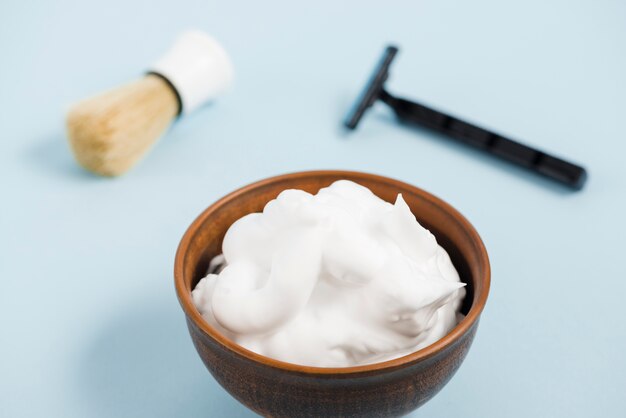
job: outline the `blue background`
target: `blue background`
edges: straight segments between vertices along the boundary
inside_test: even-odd
[[[0,417],[53,417],[247,417],[253,415],[221,389],[205,369],[193,349],[173,288],[173,258],[179,239],[194,217],[217,198],[247,183],[276,174],[311,169],[337,168],[374,172],[413,183],[445,199],[465,214],[480,232],[490,252],[493,270],[492,290],[474,346],[460,370],[442,392],[415,414],[420,417],[626,416],[626,328],[624,324],[626,176],[624,130],[626,103],[626,3],[619,0],[502,2],[497,0],[364,1],[111,1],[1,2],[0,16]],[[135,78],[170,44],[179,31],[190,27],[203,29],[220,39],[232,56],[237,78],[229,94],[176,124],[141,164],[123,178],[107,179],[90,175],[76,166],[65,141],[63,114],[73,102]],[[419,100],[586,165],[591,177],[583,192],[573,193],[424,131],[398,127],[387,108],[376,106],[351,136],[340,131],[340,122],[388,41],[402,47],[387,85],[389,90]]]

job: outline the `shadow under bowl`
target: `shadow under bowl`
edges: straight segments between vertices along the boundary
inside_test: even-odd
[[[486,302],[490,283],[490,267],[487,252],[477,232],[459,212],[438,198],[416,187],[393,179],[366,173],[339,171],[314,171],[289,174],[263,180],[244,187],[224,197],[205,210],[190,226],[181,240],[175,259],[175,282],[178,298],[186,316],[188,328],[197,351],[211,374],[232,396],[257,413],[274,417],[340,417],[399,416],[411,412],[434,396],[450,379],[464,360],[477,330],[480,315]],[[462,308],[465,318],[447,335],[433,344],[403,357],[384,362],[355,367],[335,368],[310,367],[283,362],[254,353],[227,339],[205,321],[193,304],[191,292],[200,279],[205,276],[210,260],[220,253],[224,235],[233,222],[247,214],[260,211],[283,190],[293,188],[313,193],[339,179],[348,179],[367,187],[380,198],[393,203],[400,192],[420,223],[434,234],[441,246],[448,252],[466,287],[467,293]]]

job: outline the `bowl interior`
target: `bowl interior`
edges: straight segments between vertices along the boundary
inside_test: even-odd
[[[472,322],[476,321],[486,301],[490,277],[490,270],[486,250],[476,231],[463,216],[449,205],[429,193],[408,184],[384,177],[363,173],[336,171],[320,171],[289,174],[260,181],[233,192],[215,203],[202,213],[190,227],[181,242],[176,259],[176,278],[178,295],[184,309],[194,309],[191,300],[191,291],[206,274],[210,260],[221,252],[222,241],[227,230],[233,222],[247,214],[262,211],[266,203],[275,198],[285,189],[294,188],[313,193],[339,179],[348,179],[367,187],[380,198],[393,203],[400,192],[420,223],[434,234],[438,242],[449,254],[463,282],[467,284],[467,295],[462,306],[462,311],[467,317],[456,327],[459,328],[465,322]]]

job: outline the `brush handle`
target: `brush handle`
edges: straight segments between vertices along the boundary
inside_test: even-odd
[[[582,189],[587,177],[586,170],[582,167],[482,128],[449,115],[408,100],[394,97],[385,91],[383,91],[380,98],[394,110],[399,119],[417,124],[444,134],[452,138],[492,155],[577,190]]]
[[[216,40],[202,31],[192,30],[182,33],[172,47],[156,62],[149,68],[149,73],[158,74],[168,81],[177,93],[180,104],[180,111],[184,114],[188,114],[207,102],[215,98],[225,91],[231,83],[233,78],[233,68],[228,54]]]

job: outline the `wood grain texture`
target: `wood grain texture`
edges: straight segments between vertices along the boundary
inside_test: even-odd
[[[178,100],[171,88],[163,79],[154,75],[149,75],[139,80],[76,104],[68,113],[66,122],[69,141],[76,160],[86,169],[104,176],[116,176],[124,173],[139,161],[171,124],[178,112]]]
[[[399,416],[409,413],[430,399],[448,382],[465,358],[477,329],[479,318],[487,299],[490,281],[490,266],[486,250],[478,234],[467,220],[449,205],[423,190],[395,180],[370,174],[340,171],[317,171],[296,173],[267,179],[242,188],[217,201],[202,213],[187,230],[179,246],[175,261],[175,284],[178,297],[186,316],[188,328],[195,346],[204,363],[214,377],[231,395],[260,415],[278,417],[366,417]],[[234,221],[249,213],[261,211],[266,203],[287,188],[297,188],[313,193],[339,179],[349,179],[369,188],[377,195],[392,203],[400,192],[420,223],[431,230],[439,242],[448,252],[468,290],[462,309],[466,316],[449,334],[432,345],[400,358],[370,365],[340,368],[319,368],[286,363],[256,354],[227,339],[203,320],[192,301],[191,290],[205,274],[210,259],[221,252],[222,241],[226,231]]]

